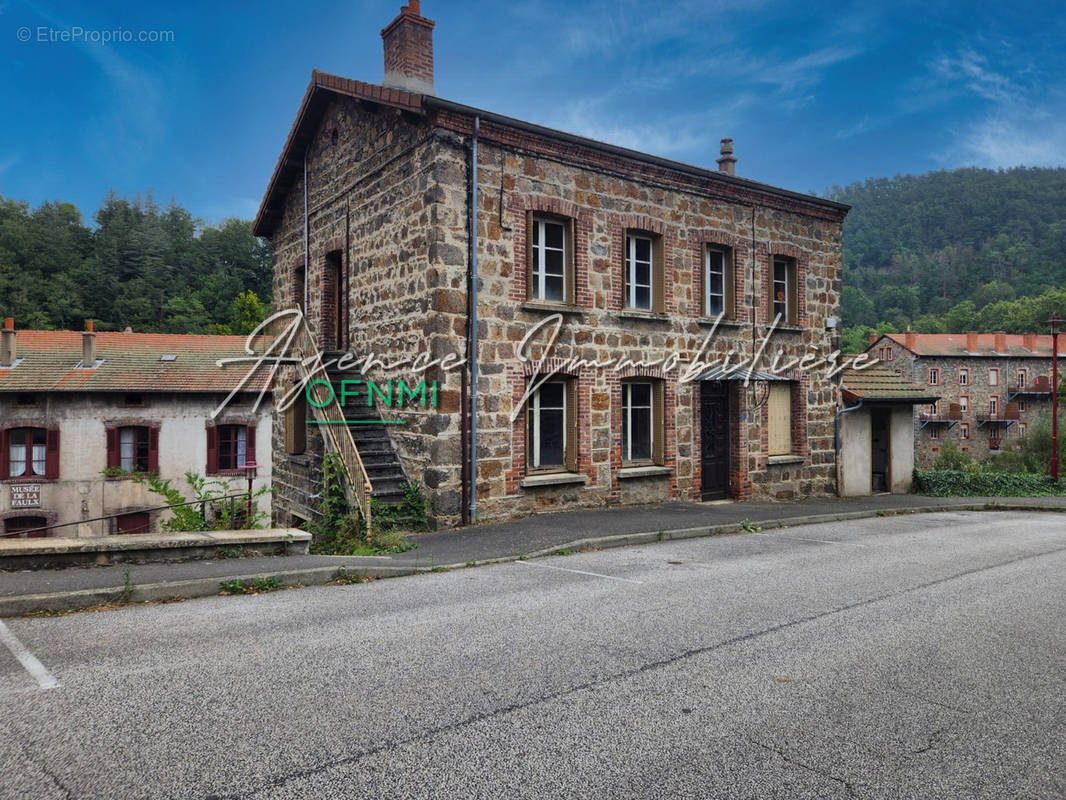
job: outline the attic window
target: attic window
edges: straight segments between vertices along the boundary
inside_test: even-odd
[[[122,407],[144,407],[147,405],[146,400],[144,395],[139,393],[126,393],[123,397],[121,404]]]
[[[172,362],[176,361],[176,354],[163,354],[160,359],[161,362]]]
[[[20,393],[16,395],[16,406],[21,407],[34,407],[38,405],[38,400],[36,395],[27,393]]]

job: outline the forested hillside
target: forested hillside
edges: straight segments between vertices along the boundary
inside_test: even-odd
[[[843,325],[856,338],[859,326],[928,332],[952,330],[1033,330],[1055,306],[1065,313],[1066,285],[1066,169],[1017,168],[1003,171],[969,168],[922,175],[871,179],[826,193],[830,198],[853,205],[844,227],[844,274]]]
[[[95,215],[96,228],[86,226],[78,209],[69,203],[45,203],[34,210],[22,202],[0,197],[0,316],[14,316],[18,328],[81,329],[86,319],[94,319],[99,330],[131,328],[141,332],[204,333],[246,333],[265,315],[271,289],[272,254],[270,243],[253,236],[249,220],[228,219],[216,227],[206,227],[177,204],[160,208],[149,195],[132,200],[110,195]]]

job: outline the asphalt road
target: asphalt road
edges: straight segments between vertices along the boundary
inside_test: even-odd
[[[572,555],[343,587],[326,587],[49,618],[5,620],[0,637],[0,796],[6,798],[344,798],[348,797],[1065,798],[1066,782],[1066,518],[1057,514],[953,512],[850,522]]]

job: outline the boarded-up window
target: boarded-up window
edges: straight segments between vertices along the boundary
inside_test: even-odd
[[[783,382],[771,383],[768,401],[768,439],[769,455],[782,455],[791,453],[792,446],[791,423],[791,395],[790,384]]]
[[[291,455],[303,454],[306,450],[307,405],[305,393],[299,391],[293,402],[285,412],[285,440],[286,452]]]

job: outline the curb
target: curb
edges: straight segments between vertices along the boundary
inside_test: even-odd
[[[128,588],[122,586],[0,597],[0,617],[18,616],[41,611],[69,611],[112,603],[137,603],[177,600],[219,595],[222,584],[233,580],[252,581],[258,578],[274,578],[286,588],[327,584],[343,572],[357,573],[370,578],[399,577],[498,564],[553,555],[562,550],[605,549],[669,541],[751,533],[740,521],[695,527],[581,538],[527,553],[441,565],[423,566],[416,565],[394,566],[357,564],[274,571],[133,585]],[[980,502],[969,504],[901,507],[746,521],[762,531],[806,525],[880,517],[959,511],[1019,511],[1064,513],[1066,508],[1025,504]]]

